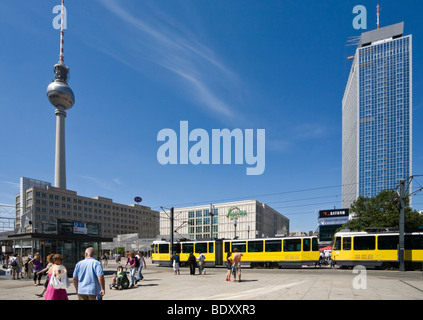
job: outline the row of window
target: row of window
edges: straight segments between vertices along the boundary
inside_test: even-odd
[[[273,240],[260,240],[244,242],[225,242],[225,252],[233,252],[234,249],[237,248],[238,252],[263,252],[263,248],[265,252],[283,252],[288,252],[311,251],[319,251],[317,238],[305,238],[303,239],[295,239]]]
[[[351,250],[353,246],[353,250],[376,250],[376,242],[377,244],[377,250],[397,250],[399,243],[399,236],[395,235],[391,235],[387,236],[378,236],[376,241],[376,236],[370,236],[354,237],[352,242],[352,237],[342,237],[342,250]],[[419,235],[406,235],[404,245],[405,249],[412,250],[419,250],[423,249],[423,236]],[[341,250],[341,237],[336,237],[335,242],[333,250]]]

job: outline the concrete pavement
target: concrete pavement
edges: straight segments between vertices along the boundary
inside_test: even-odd
[[[225,282],[226,268],[207,268],[205,275],[190,276],[188,268],[181,268],[181,275],[174,275],[172,268],[160,267],[147,261],[147,268],[143,270],[144,279],[134,287],[124,290],[109,289],[109,285],[112,281],[112,275],[118,265],[113,261],[109,261],[108,266],[104,268],[106,283],[106,294],[103,300],[165,300],[169,301],[186,300],[217,300],[354,300],[423,300],[423,278],[422,271],[414,271],[400,272],[396,270],[354,270],[332,269],[327,267],[317,268],[291,269],[255,269],[243,268],[242,273],[242,283]],[[43,290],[43,286],[34,286],[32,279],[12,280],[10,276],[0,275],[0,300],[43,300],[35,295]],[[72,284],[68,291],[69,300],[78,300]],[[46,280],[43,276],[42,284]]]

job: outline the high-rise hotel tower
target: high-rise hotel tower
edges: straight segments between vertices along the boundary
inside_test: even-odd
[[[395,189],[399,181],[407,178],[411,175],[412,165],[412,35],[403,36],[404,22],[363,33],[360,38],[354,57],[342,104],[342,207],[347,209],[358,196],[374,197],[381,191],[387,189]]]

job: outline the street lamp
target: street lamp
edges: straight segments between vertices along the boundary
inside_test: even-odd
[[[236,239],[237,238],[236,233],[237,222],[237,218],[235,218],[234,221],[234,226],[235,230],[234,239]]]

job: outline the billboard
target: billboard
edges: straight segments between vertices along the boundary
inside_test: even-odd
[[[349,215],[349,209],[332,209],[330,210],[320,210],[319,213],[319,219],[326,218],[344,217],[348,217]]]

